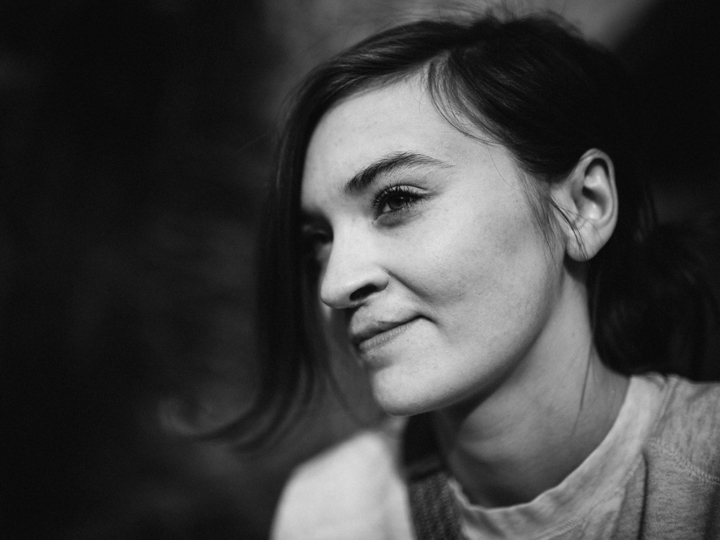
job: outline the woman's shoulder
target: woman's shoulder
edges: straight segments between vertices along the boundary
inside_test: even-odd
[[[716,383],[695,383],[679,377],[650,374],[638,378],[645,387],[661,391],[661,404],[651,435],[644,447],[633,478],[626,487],[623,519],[628,530],[642,531],[641,538],[712,538],[720,525],[720,516],[717,512],[717,502],[720,498],[720,386]]]
[[[389,419],[376,428],[363,431],[321,453],[297,468],[284,489],[276,514],[273,529],[273,538],[280,540],[294,539],[383,538],[389,530],[406,527],[401,523],[407,512],[407,499],[398,461],[401,432],[405,422],[400,419]],[[400,530],[396,530],[399,539],[403,537]]]
[[[393,469],[396,464],[401,432],[405,422],[401,419],[388,419],[374,428],[364,430],[329,448],[299,466],[291,477],[289,487],[299,488],[303,486],[320,489],[332,489],[339,483],[360,482],[367,481],[367,473],[381,469]]]
[[[664,385],[664,395],[663,405],[651,444],[657,451],[674,460],[691,474],[695,473],[720,484],[720,382],[694,382],[672,375],[665,377],[655,376],[655,380]]]

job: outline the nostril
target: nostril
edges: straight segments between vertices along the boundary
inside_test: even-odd
[[[361,300],[365,298],[371,294],[376,290],[375,286],[369,284],[359,288],[353,292],[350,296],[350,301],[354,301],[353,302]]]

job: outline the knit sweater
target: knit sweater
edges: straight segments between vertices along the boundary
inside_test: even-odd
[[[527,503],[503,508],[488,509],[473,505],[467,500],[457,482],[450,482],[461,508],[463,535],[470,540],[503,538],[562,539],[683,539],[720,538],[720,385],[692,383],[678,377],[653,375],[632,377],[624,403],[613,426],[601,444],[560,484]],[[299,468],[286,486],[278,508],[272,534],[274,540],[410,540],[414,537],[400,460],[400,449],[403,420],[393,419],[374,430],[365,431],[319,455]]]

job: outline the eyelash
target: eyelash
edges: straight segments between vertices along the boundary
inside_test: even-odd
[[[374,195],[372,204],[375,214],[378,218],[384,215],[407,212],[411,207],[419,202],[423,199],[423,195],[417,191],[402,185],[392,185],[382,189]],[[402,202],[399,208],[384,210],[388,202],[394,197],[404,197],[406,200]]]
[[[394,224],[394,218],[399,218],[417,204],[424,200],[425,195],[417,190],[404,185],[391,185],[381,189],[373,196],[372,207],[376,219],[387,218],[386,224]],[[332,233],[322,226],[308,225],[303,227],[302,237],[304,246],[303,251],[309,262],[316,263],[319,258],[319,254],[327,244],[332,243]],[[393,197],[403,198],[405,200],[400,203],[398,208],[384,210]]]

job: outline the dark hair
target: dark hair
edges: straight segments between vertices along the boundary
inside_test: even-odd
[[[623,373],[670,369],[696,354],[706,323],[708,288],[694,270],[701,259],[665,227],[658,227],[649,193],[636,165],[639,126],[632,88],[622,68],[608,52],[589,43],[555,17],[533,16],[503,21],[490,15],[471,22],[421,21],[386,30],[337,55],[313,71],[299,89],[281,144],[277,174],[270,189],[260,252],[259,329],[262,381],[257,410],[272,410],[266,429],[277,427],[292,404],[309,400],[319,374],[328,371],[317,313],[316,286],[309,277],[300,230],[300,193],[306,148],[317,123],[333,104],[362,90],[389,84],[414,74],[422,74],[438,110],[455,125],[468,120],[491,139],[509,149],[520,168],[530,176],[539,196],[547,186],[566,177],[586,151],[595,147],[610,155],[614,165],[621,208],[615,233],[601,251],[587,264],[587,282],[595,343],[603,362]],[[548,198],[538,198],[539,218],[552,226],[552,212],[548,212]]]

